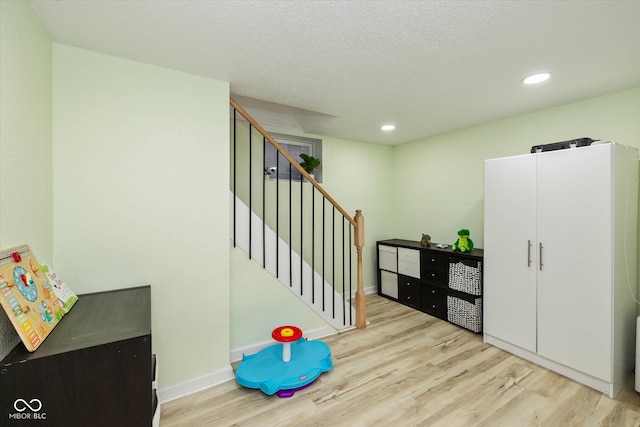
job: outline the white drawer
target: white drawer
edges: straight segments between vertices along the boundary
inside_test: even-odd
[[[417,264],[405,261],[400,260],[398,263],[398,273],[408,276],[420,279],[420,263]]]
[[[397,248],[392,246],[378,245],[379,251],[378,252],[379,269],[385,270],[393,272],[397,272]]]
[[[381,271],[381,293],[390,297],[397,299],[398,297],[398,287],[397,274],[382,270]]]
[[[420,251],[418,250],[403,248],[398,248],[398,261],[404,261],[409,263],[418,264],[420,263]]]

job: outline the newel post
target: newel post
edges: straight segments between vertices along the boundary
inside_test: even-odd
[[[364,218],[362,215],[361,210],[357,210],[354,218],[356,225],[354,232],[354,241],[357,251],[357,280],[356,303],[356,327],[362,329],[366,327],[366,297],[363,288],[363,277],[362,254],[362,249],[364,245]]]

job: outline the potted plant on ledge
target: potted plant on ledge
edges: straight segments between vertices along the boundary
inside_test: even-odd
[[[320,164],[320,160],[312,156],[303,153],[299,155],[302,158],[303,162],[300,162],[300,166],[314,179],[315,179],[313,172]]]
[[[264,179],[267,180],[272,180],[270,179],[275,178],[277,179],[277,173],[276,175],[277,169],[277,167],[276,166],[266,167],[265,165],[264,170]]]

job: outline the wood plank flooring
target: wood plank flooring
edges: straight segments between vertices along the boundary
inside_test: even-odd
[[[352,331],[322,339],[331,347],[334,369],[321,375],[315,383],[288,399],[265,395],[258,390],[245,389],[232,381],[162,405],[160,426],[447,426],[616,426],[640,426],[640,394],[635,392],[632,382],[613,400],[599,392],[482,342],[482,337],[430,316],[375,295],[367,295],[368,325],[366,329]]]

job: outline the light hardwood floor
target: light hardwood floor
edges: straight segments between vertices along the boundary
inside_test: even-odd
[[[601,393],[482,342],[482,337],[430,316],[375,295],[367,295],[367,312],[370,323],[365,330],[356,330],[322,339],[331,347],[334,369],[321,375],[315,383],[287,399],[264,395],[261,391],[244,388],[232,381],[162,405],[161,426],[445,426],[640,426],[640,394],[635,392],[631,383],[613,400]]]

